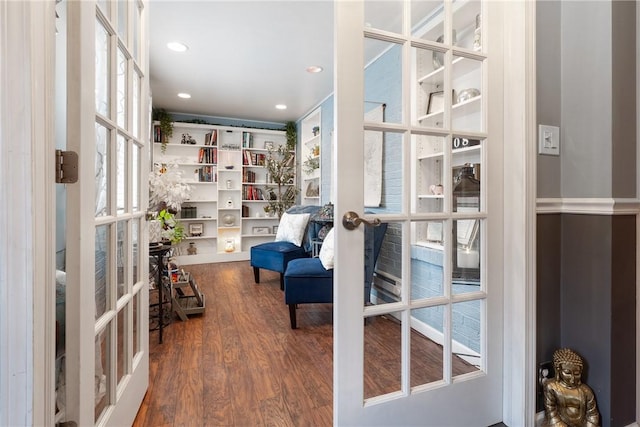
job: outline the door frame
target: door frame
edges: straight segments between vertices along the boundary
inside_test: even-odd
[[[54,369],[47,369],[47,363],[53,365],[55,350],[55,250],[55,215],[54,180],[54,114],[55,2],[3,2],[0,6],[0,24],[5,30],[0,36],[0,53],[10,61],[0,61],[0,153],[11,153],[10,159],[0,154],[0,178],[2,182],[20,184],[0,186],[0,194],[5,202],[0,209],[3,220],[0,230],[0,265],[4,266],[0,275],[0,352],[0,372],[5,373],[0,384],[0,425],[53,425],[53,419],[46,414],[53,414],[54,396]]]
[[[504,63],[504,141],[522,141],[522,143],[504,143],[504,231],[504,324],[511,327],[504,327],[504,349],[503,422],[508,425],[535,426],[536,410],[536,195],[536,159],[536,3],[531,1],[504,2],[505,36],[503,42]]]

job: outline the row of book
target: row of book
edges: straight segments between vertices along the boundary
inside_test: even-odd
[[[242,134],[242,147],[245,148],[252,148],[253,146],[253,135],[249,132],[243,131]]]
[[[242,192],[242,200],[266,200],[263,190],[261,188],[251,185],[244,185]]]
[[[217,174],[213,166],[201,166],[197,171],[197,178],[199,182],[217,182]]]
[[[266,154],[262,153],[255,153],[244,149],[243,154],[243,165],[258,166],[265,166],[266,162]]]
[[[209,148],[203,147],[199,149],[198,163],[209,163],[216,164],[218,163],[217,156],[217,148],[215,147]]]
[[[242,180],[243,182],[252,183],[256,183],[256,178],[257,176],[255,172],[248,170],[244,170],[242,176]]]
[[[154,128],[153,134],[153,138],[154,142],[158,142],[156,143],[162,142],[162,133],[161,128],[159,125],[155,125]]]
[[[217,141],[218,133],[217,129],[213,129],[212,131],[205,134],[204,146],[205,145],[217,145]]]

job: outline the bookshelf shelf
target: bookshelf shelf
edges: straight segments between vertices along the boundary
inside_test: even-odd
[[[187,237],[177,245],[178,262],[184,265],[211,262],[235,261],[248,259],[250,247],[256,244],[273,240],[274,233],[253,233],[255,227],[273,229],[278,223],[278,217],[266,217],[263,208],[268,201],[254,198],[261,192],[263,198],[269,185],[267,169],[264,165],[268,153],[267,146],[277,146],[286,144],[285,131],[174,122],[174,133],[163,152],[160,143],[153,143],[153,160],[155,164],[171,163],[176,165],[192,187],[191,199],[182,205],[187,208],[176,216],[183,223]],[[199,235],[189,235],[190,224],[202,224],[203,232]],[[197,246],[197,255],[188,255],[187,249],[192,242]],[[190,136],[186,140],[195,140],[195,144],[181,144],[183,134]],[[246,196],[248,189],[255,193],[252,198]],[[154,142],[157,136],[154,128]]]

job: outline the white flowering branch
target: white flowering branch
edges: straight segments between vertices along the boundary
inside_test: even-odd
[[[181,204],[191,196],[192,188],[182,176],[182,172],[175,163],[167,163],[160,165],[155,163],[153,170],[149,175],[150,210],[160,210],[155,208],[164,204],[167,208],[171,208],[177,211],[181,210]]]

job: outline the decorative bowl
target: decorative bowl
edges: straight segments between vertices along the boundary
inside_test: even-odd
[[[463,90],[458,93],[457,99],[457,103],[460,103],[468,100],[478,96],[480,95],[480,91],[478,89],[474,88],[469,88]]]

